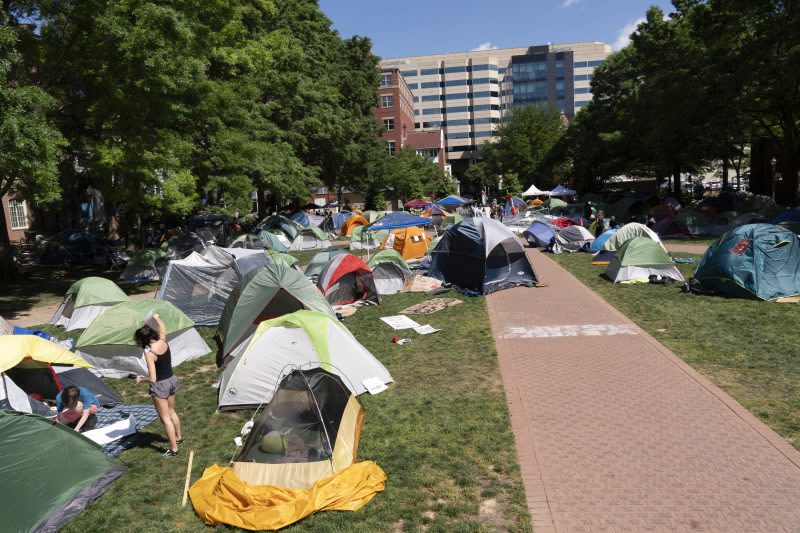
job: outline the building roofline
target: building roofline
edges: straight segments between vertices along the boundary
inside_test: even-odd
[[[610,46],[609,44],[599,41],[574,41],[576,42],[558,43],[547,43],[513,47],[497,48],[485,50],[467,50],[444,52],[437,52],[422,54],[381,58],[379,62],[405,59],[409,59],[433,56],[438,56],[455,54],[478,53],[500,52],[524,49],[526,50],[532,47],[537,46],[566,47],[566,46],[592,44],[597,45]]]

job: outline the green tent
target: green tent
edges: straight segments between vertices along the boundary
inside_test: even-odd
[[[677,281],[684,281],[683,277],[673,263],[672,259],[657,242],[646,236],[637,236],[624,242],[619,249],[607,268],[605,273],[608,278],[615,282],[638,280],[649,280],[650,275],[655,275],[661,278],[667,277]]]
[[[108,489],[113,481],[124,473],[125,469],[106,456],[98,445],[74,430],[34,415],[0,410],[0,485],[6,488],[0,503],[1,530],[10,532],[57,531]]]
[[[363,231],[364,226],[357,226],[353,231],[350,238],[351,242],[350,249],[369,249],[377,247],[388,238],[390,231],[386,230],[376,231]]]
[[[245,275],[232,293],[225,307],[215,336],[218,346],[217,362],[221,365],[226,357],[251,336],[259,322],[304,309],[328,314],[334,317],[334,312],[325,298],[313,283],[302,273],[283,265],[274,264],[260,267]]]
[[[182,312],[171,303],[160,300],[139,300],[120,303],[110,308],[92,322],[79,338],[75,350],[104,375],[113,376],[125,375],[132,372],[147,375],[147,369],[142,356],[142,349],[135,344],[134,333],[153,314],[159,314],[167,329],[167,339],[172,349],[172,365],[176,366],[184,362],[204,355],[211,351],[194,328],[194,323]]]
[[[372,271],[373,277],[378,294],[383,295],[394,294],[401,291],[404,287],[405,281],[411,274],[410,268],[405,260],[400,253],[392,249],[381,251],[369,260],[368,265]]]
[[[67,331],[86,328],[99,316],[109,308],[121,302],[128,301],[128,296],[113,282],[105,278],[97,277],[86,277],[72,284],[66,293],[65,298],[49,322],[51,324],[65,327]]]
[[[168,256],[163,248],[147,248],[134,253],[133,257],[127,263],[125,268],[118,278],[118,281],[132,283],[158,281],[160,280],[160,273],[157,267],[157,263],[161,261],[165,262],[169,260]]]
[[[385,216],[386,212],[382,211],[367,210],[360,215],[365,218],[370,224]]]
[[[442,235],[432,238],[429,244],[428,243],[427,252],[430,254],[431,251],[434,250],[442,238]]]
[[[329,249],[331,250],[321,251],[314,255],[310,262],[306,267],[305,272],[306,277],[318,277],[325,265],[336,255],[347,253],[347,251],[343,249]]]
[[[629,223],[621,227],[607,240],[603,246],[603,250],[619,250],[625,242],[639,236],[643,236],[651,239],[663,247],[661,243],[660,239],[656,233],[645,225],[637,223]],[[666,249],[663,250],[666,254]]]
[[[291,245],[290,250],[295,251],[314,249],[322,249],[330,247],[331,245],[328,235],[319,228],[315,226],[308,226],[299,231]]]
[[[374,255],[366,264],[373,270],[377,265],[384,263],[391,263],[396,265],[400,268],[410,273],[410,267],[400,253],[392,249],[387,250],[383,250]]]
[[[555,197],[551,197],[544,201],[543,206],[547,208],[552,209],[558,207],[567,207],[568,204],[564,201]]]
[[[449,226],[457,224],[463,221],[463,216],[456,214],[445,216],[442,220],[442,225]]]
[[[742,298],[768,300],[800,294],[800,238],[789,230],[773,224],[747,224],[727,232],[712,243],[699,263],[694,276],[705,288],[724,295]]]
[[[269,259],[273,261],[276,264],[282,265],[299,270],[299,260],[293,256],[289,254],[270,249],[266,249],[265,252]]]
[[[286,252],[289,250],[289,246],[281,239],[279,234],[283,234],[280,229],[272,229],[268,230],[262,230],[257,234],[262,240],[265,248],[277,251],[278,252]]]
[[[689,227],[702,228],[709,226],[711,222],[707,217],[700,212],[693,209],[685,209],[678,214],[677,219],[678,220],[684,223]]]

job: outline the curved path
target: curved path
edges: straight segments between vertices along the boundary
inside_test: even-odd
[[[528,502],[536,533],[589,531],[706,532],[800,532],[800,453],[731,398],[549,258],[535,250],[528,251],[545,288],[520,288],[493,293],[487,299]]]
[[[5,317],[12,326],[29,327],[46,324],[52,317],[60,305],[49,305],[47,306],[37,306],[25,311],[21,311],[14,315],[9,317]],[[130,300],[142,300],[155,298],[156,291],[129,295]]]

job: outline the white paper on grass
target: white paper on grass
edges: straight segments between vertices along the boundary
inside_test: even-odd
[[[394,315],[396,316],[383,317],[379,318],[394,329],[397,330],[408,329],[420,327],[420,324],[416,323],[415,321],[404,315]]]
[[[121,420],[105,427],[87,431],[82,434],[101,446],[109,443],[131,434],[136,433],[136,421],[135,416],[131,414],[127,419]]]
[[[384,382],[380,378],[376,377],[372,377],[363,380],[362,383],[369,393],[373,395],[379,394],[379,393],[384,391],[388,388]]]
[[[416,333],[423,335],[425,335],[433,333],[440,331],[440,329],[433,328],[431,325],[422,325],[424,326],[415,327],[414,329]]]

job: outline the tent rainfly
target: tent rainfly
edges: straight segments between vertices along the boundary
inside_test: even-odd
[[[589,232],[586,228],[577,225],[573,225],[562,229],[557,234],[552,248],[554,253],[586,251],[595,239],[594,235]]]
[[[615,283],[626,281],[647,281],[652,274],[662,278],[666,277],[681,282],[685,281],[669,255],[661,247],[658,243],[645,236],[639,236],[628,240],[619,248],[604,274]]]
[[[310,226],[300,230],[292,243],[290,250],[294,251],[298,251],[314,249],[325,249],[331,247],[331,242],[328,237],[320,228],[314,226]]]
[[[403,260],[412,260],[419,259],[426,255],[429,239],[422,228],[418,227],[407,227],[399,229],[392,230],[383,242],[382,246],[384,250],[394,250],[401,254]]]
[[[368,265],[372,270],[376,288],[380,295],[393,294],[401,291],[404,285],[406,277],[411,276],[411,270],[402,255],[394,249],[380,251],[368,261]]]
[[[328,302],[334,305],[346,304],[361,300],[374,303],[380,305],[380,299],[371,270],[362,260],[352,254],[343,254],[334,257],[323,269],[319,276],[318,285]]]
[[[635,237],[642,236],[650,238],[661,246],[665,253],[667,252],[657,234],[645,225],[637,223],[628,223],[617,230],[611,237],[607,239],[603,247],[604,250],[617,250],[627,241]]]
[[[84,329],[90,325],[92,321],[108,309],[116,304],[129,300],[128,296],[113,282],[107,279],[93,276],[82,279],[72,284],[68,290],[62,303],[56,311],[49,323],[55,325],[65,327],[66,331],[78,329]]]
[[[158,281],[161,279],[161,272],[158,267],[160,263],[165,263],[170,260],[165,251],[159,248],[147,248],[134,253],[133,257],[127,263],[125,268],[118,279],[119,282],[136,283],[144,283]]]
[[[539,221],[533,221],[528,229],[524,230],[522,236],[528,241],[531,246],[535,246],[543,248],[548,248],[556,237],[556,233],[551,225]]]
[[[318,252],[314,256],[304,270],[306,277],[316,280],[321,272],[325,264],[327,264],[334,256],[347,253],[345,249],[329,249],[329,250]]]
[[[105,377],[122,377],[132,373],[147,375],[147,370],[141,348],[135,344],[134,332],[139,328],[154,314],[159,314],[167,329],[167,340],[170,344],[173,367],[211,352],[209,348],[198,332],[194,328],[194,323],[182,312],[169,302],[158,300],[140,300],[120,303],[108,310],[94,321],[82,334],[76,343],[76,352],[96,368]]]

